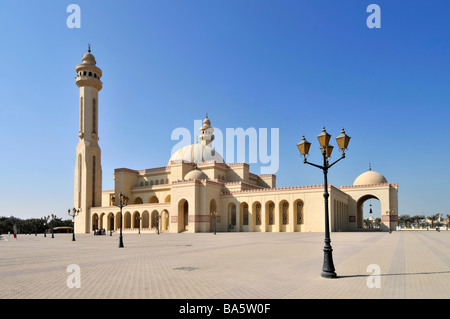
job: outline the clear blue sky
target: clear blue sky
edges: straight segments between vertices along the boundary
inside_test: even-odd
[[[103,70],[103,89],[100,93],[99,141],[102,151],[103,189],[113,189],[113,169],[121,167],[140,169],[165,166],[176,141],[171,141],[171,132],[179,126],[193,130],[193,121],[202,119],[207,111],[213,125],[223,131],[227,128],[280,128],[280,165],[276,182],[280,187],[324,183],[321,171],[302,163],[296,146],[303,133],[312,144],[310,161],[321,161],[316,137],[324,125],[335,138],[343,126],[352,138],[346,158],[330,170],[329,182],[336,186],[351,185],[356,177],[368,169],[368,162],[391,183],[399,183],[399,214],[448,213],[449,178],[450,62],[450,5],[449,1],[277,0],[52,1],[29,1],[3,0],[0,4],[0,38],[2,42],[0,86],[1,105],[0,216],[37,217],[52,214],[65,218],[69,208],[73,207],[73,179],[78,127],[78,89],[75,84],[75,69],[90,42],[99,67]],[[381,6],[381,29],[368,29],[366,8],[371,2]],[[73,2],[81,7],[81,29],[68,29],[66,8]],[[251,170],[259,174],[259,165],[253,164]]]

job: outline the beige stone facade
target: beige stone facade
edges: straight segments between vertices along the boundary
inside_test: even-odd
[[[206,117],[200,130],[200,143],[189,145],[172,154],[166,166],[141,170],[119,168],[114,171],[114,190],[101,190],[101,155],[98,143],[98,92],[102,89],[101,71],[96,65],[95,59],[89,51],[83,58],[83,63],[77,66],[76,82],[80,89],[80,124],[79,141],[76,151],[74,206],[81,209],[80,215],[76,217],[75,232],[88,233],[96,229],[116,230],[120,228],[120,209],[113,205],[111,197],[122,193],[130,199],[122,211],[122,230],[134,232],[154,232],[158,229],[162,232],[234,232],[323,232],[325,226],[323,185],[301,186],[277,188],[275,174],[259,175],[250,172],[250,166],[246,163],[226,164],[221,156],[212,147],[214,132],[210,119]],[[341,187],[329,186],[329,210],[331,231],[354,231],[362,229],[362,205],[367,199],[375,198],[380,200],[382,212],[382,230],[396,229],[397,224],[398,200],[398,185],[390,183],[380,174],[370,170],[356,178],[354,185]]]

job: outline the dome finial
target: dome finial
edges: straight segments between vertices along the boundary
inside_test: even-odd
[[[371,171],[371,163],[369,161],[369,171]]]
[[[88,52],[91,53],[91,48],[90,50],[91,45],[92,44],[88,43]]]

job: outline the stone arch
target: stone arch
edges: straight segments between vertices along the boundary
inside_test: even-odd
[[[171,195],[170,194],[165,197],[165,201],[166,203],[170,203],[171,201]]]
[[[265,203],[265,210],[264,215],[265,213],[265,218],[266,222],[265,223],[266,231],[270,232],[275,231],[275,203],[272,201],[270,200]]]
[[[104,222],[106,214],[103,211],[100,215],[99,222],[99,228],[101,229],[105,228],[104,226]]]
[[[159,212],[157,210],[153,210],[150,216],[151,218],[150,228],[154,228],[156,229],[158,220]]]
[[[279,223],[279,231],[284,232],[289,231],[289,226],[292,222],[289,212],[289,202],[286,200],[281,200],[279,203],[279,213],[278,217]]]
[[[181,199],[178,203],[178,232],[187,231],[189,230],[189,204],[187,200],[185,199]]]
[[[134,204],[143,204],[143,201],[141,197],[136,197],[134,200]]]
[[[294,226],[294,231],[299,232],[301,232],[305,221],[304,210],[304,204],[303,200],[299,199],[298,199],[294,201],[293,205],[294,215],[293,214],[294,220],[293,219]]]
[[[169,230],[169,213],[165,208],[161,213],[161,224],[160,229],[165,231]]]
[[[263,230],[263,225],[264,225],[263,221],[262,206],[260,202],[259,201],[255,201],[252,205],[252,223],[254,226],[254,231],[265,231],[265,227]]]
[[[150,197],[149,202],[150,203],[159,203],[159,200],[156,195],[154,195]]]
[[[364,229],[364,222],[363,209],[364,203],[371,199],[375,199],[381,202],[379,198],[376,196],[372,194],[367,194],[362,196],[357,200],[356,205],[356,215],[357,229],[360,230]],[[382,212],[380,212],[380,218],[382,218]],[[335,223],[336,225],[337,223],[337,219]]]
[[[111,211],[108,215],[107,220],[107,230],[112,230],[116,229],[114,227],[115,222],[114,224],[115,219],[114,221],[114,215]]]
[[[123,228],[131,228],[131,213],[128,211],[124,213],[123,220]]]
[[[241,231],[251,231],[251,218],[249,210],[249,206],[247,202],[242,202],[240,205],[240,214],[241,218],[240,223],[241,227]]]
[[[132,228],[141,228],[141,216],[139,212],[138,211],[134,211],[136,212],[133,212],[132,224]]]
[[[119,211],[117,214],[116,212],[115,219],[115,228],[116,230],[120,228],[121,226],[121,214]],[[122,215],[122,229],[123,227],[123,213]]]
[[[150,228],[150,220],[149,216],[150,216],[148,211],[144,211],[142,214],[142,226],[143,230],[145,228]]]
[[[93,231],[99,228],[99,218],[97,213],[94,213],[92,216],[92,229]]]
[[[228,231],[237,231],[236,228],[237,221],[236,210],[236,204],[233,202],[232,202],[228,204],[227,212],[228,210],[227,223]]]
[[[212,213],[216,213],[218,214],[217,208],[217,204],[214,198],[210,202],[209,214],[210,216],[210,232],[214,232],[214,227],[216,227],[216,232],[217,230],[217,216],[218,216],[217,214],[215,218],[212,214]]]
[[[379,200],[381,219],[381,230],[384,231],[394,230],[398,224],[398,184],[380,183],[382,184],[356,185],[340,188],[349,196],[348,201],[344,201],[344,209],[346,220],[344,224],[348,232],[349,231],[358,231],[363,230],[363,206],[366,201],[370,199],[374,199]],[[333,222],[331,222],[330,229],[333,229]],[[372,203],[379,205],[376,201]]]

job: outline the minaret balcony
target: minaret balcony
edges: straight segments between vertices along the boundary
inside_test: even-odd
[[[95,88],[100,91],[102,88],[102,81],[98,78],[94,78],[93,76],[85,75],[79,75],[74,79],[76,79],[76,83],[78,87],[87,86],[91,86]]]

